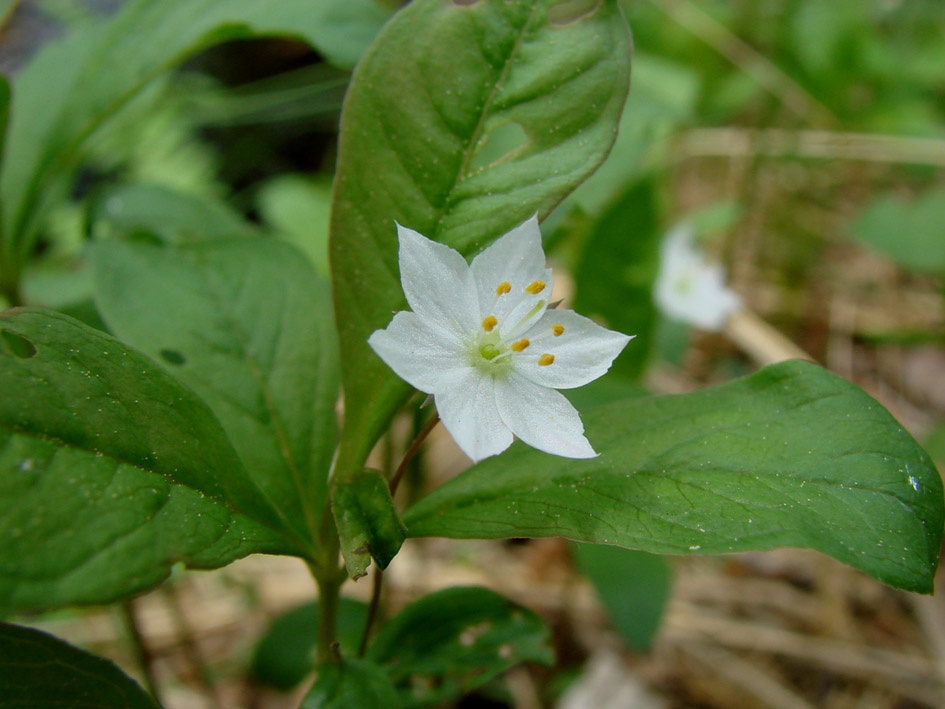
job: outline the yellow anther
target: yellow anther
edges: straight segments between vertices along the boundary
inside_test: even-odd
[[[497,319],[493,316],[490,315],[482,321],[482,325],[483,329],[487,332],[491,332],[495,327],[498,323]]]
[[[536,280],[525,288],[526,292],[533,294],[537,294],[541,292],[546,286],[545,282],[540,280]]]
[[[555,337],[559,336],[563,333],[565,329],[563,325],[559,324],[552,324],[552,332]]]
[[[527,348],[531,344],[527,338],[523,338],[511,345],[511,349],[515,352],[520,352]]]
[[[496,289],[496,295],[502,295],[508,293],[511,289],[511,284],[508,282],[502,282]]]
[[[541,355],[538,361],[538,366],[547,366],[552,364],[555,360],[554,354],[546,353]]]

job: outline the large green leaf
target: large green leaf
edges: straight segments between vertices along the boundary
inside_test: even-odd
[[[13,709],[27,707],[59,707],[123,709],[156,709],[157,704],[139,685],[121,671],[114,663],[74,647],[46,633],[0,622],[0,707]]]
[[[0,608],[46,608],[77,603],[102,603],[158,584],[178,561],[198,568],[215,568],[253,552],[295,553],[295,547],[275,532],[281,522],[247,474],[207,405],[144,356],[105,334],[62,315],[29,309],[11,309],[0,315]]]
[[[466,254],[473,253],[535,213],[544,216],[599,165],[611,147],[627,89],[630,43],[628,29],[614,0],[557,3],[553,0],[512,0],[508,2],[454,2],[446,0],[415,0],[394,17],[365,55],[355,73],[344,105],[333,206],[330,247],[336,315],[340,330],[347,415],[338,470],[353,473],[408,390],[365,344],[371,332],[388,324],[393,311],[406,308],[398,274],[395,220]],[[510,129],[517,131],[523,142],[496,160],[489,150],[490,139],[506,143]]]
[[[222,41],[260,34],[277,34],[304,39],[341,64],[351,65],[386,18],[386,12],[371,0],[283,0],[275,3],[268,0],[133,0],[112,18],[88,24],[75,33],[44,48],[16,80],[8,150],[0,178],[0,201],[4,203],[3,222],[6,233],[0,270],[17,271],[30,251],[41,214],[62,196],[68,178],[94,131],[143,89],[153,79],[200,50]]]
[[[345,658],[337,664],[327,664],[319,668],[317,679],[301,705],[301,709],[400,709],[402,705],[389,679],[376,664],[361,659]]]
[[[453,700],[483,684],[502,672],[524,662],[552,663],[554,659],[549,630],[536,614],[487,589],[476,587],[455,587],[429,594],[412,603],[389,622],[371,644],[367,657],[383,667],[400,693],[405,707],[439,706]]]
[[[943,501],[942,481],[925,452],[878,403],[856,387],[811,364],[795,361],[769,367],[747,378],[691,394],[642,399],[609,405],[584,413],[587,435],[601,457],[584,461],[555,457],[518,445],[502,456],[482,462],[421,500],[403,516],[410,536],[481,538],[560,536],[662,553],[707,554],[790,546],[816,549],[896,587],[930,593],[942,535]]]
[[[325,508],[328,471],[337,442],[335,406],[338,392],[337,351],[327,285],[320,281],[305,256],[289,245],[275,239],[245,238],[233,240],[217,240],[174,248],[115,240],[98,242],[92,251],[96,303],[110,329],[120,338],[164,365],[177,378],[194,389],[213,410],[257,485],[300,538],[311,544],[317,539],[321,516]]]

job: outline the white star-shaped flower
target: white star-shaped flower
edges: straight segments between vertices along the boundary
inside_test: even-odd
[[[707,261],[704,253],[697,249],[694,243],[694,233],[691,226],[684,223],[672,230],[664,239],[661,250],[660,266],[654,289],[654,297],[656,304],[665,315],[711,331],[721,330],[729,316],[741,307],[741,300],[737,294],[725,286],[725,273],[721,265]]]
[[[386,329],[375,331],[367,341],[377,354],[401,377],[417,389],[433,395],[441,420],[462,450],[475,461],[500,453],[513,442],[513,434],[529,445],[549,453],[574,458],[588,458],[597,455],[587,440],[578,412],[557,389],[579,387],[603,375],[631,338],[604,328],[570,310],[547,309],[553,283],[552,271],[546,267],[537,218],[533,217],[481,252],[469,266],[458,252],[398,224],[400,274],[404,292],[412,311],[398,311]]]

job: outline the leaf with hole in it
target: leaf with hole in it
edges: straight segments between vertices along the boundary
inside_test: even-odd
[[[96,304],[109,327],[118,337],[163,364],[176,378],[193,388],[214,412],[241,457],[251,477],[295,534],[311,548],[317,538],[325,503],[328,472],[337,442],[335,404],[338,396],[337,351],[327,284],[321,283],[306,258],[294,248],[276,239],[245,238],[233,240],[217,240],[173,248],[115,240],[97,242],[92,253]]]
[[[0,609],[41,609],[80,603],[104,603],[162,582],[176,562],[199,568],[216,568],[252,552],[300,553],[281,531],[281,521],[247,474],[208,406],[146,357],[105,334],[62,315],[31,309],[11,309],[0,315],[0,491]]]
[[[156,709],[157,704],[139,685],[121,671],[114,663],[74,647],[51,635],[34,629],[4,623],[0,623],[0,707],[101,707],[111,709]]]
[[[316,682],[303,700],[301,709],[395,709],[399,709],[402,705],[389,679],[376,664],[362,659],[344,658],[336,664],[325,664],[319,668]]]
[[[354,580],[364,576],[372,557],[382,569],[387,567],[399,550],[406,536],[406,531],[397,513],[386,481],[378,471],[363,468],[358,474],[348,477],[336,486],[331,500],[332,510],[341,542],[341,546],[349,576]]]
[[[629,71],[630,36],[616,0],[532,0],[452,2],[441,0],[414,0],[391,20],[359,64],[347,94],[342,119],[330,245],[336,315],[341,339],[346,418],[338,469],[353,475],[408,389],[367,346],[368,335],[389,323],[392,312],[406,306],[398,275],[395,221],[470,255],[537,212],[544,217],[603,161],[611,146],[626,93]],[[524,141],[497,158],[492,139],[507,146],[510,132]]]
[[[554,663],[549,630],[541,619],[531,611],[487,589],[478,587],[454,587],[426,595],[405,608],[384,627],[370,645],[367,657],[384,668],[400,693],[406,707],[419,707],[445,704],[478,687],[502,672],[523,662]]]
[[[657,632],[670,591],[671,572],[667,561],[664,557],[641,551],[600,544],[577,543],[572,545],[573,555],[578,566],[593,585],[615,629],[633,650],[644,651],[649,648]]]
[[[68,181],[96,130],[143,90],[155,78],[200,51],[221,42],[267,34],[297,38],[308,42],[336,63],[351,66],[386,19],[388,12],[372,0],[279,0],[131,0],[110,18],[85,24],[74,33],[43,48],[15,80],[8,149],[0,177],[4,240],[0,254],[0,274],[12,281],[30,254],[43,215],[67,193]]]
[[[409,536],[484,538],[562,536],[574,540],[612,544],[656,553],[709,554],[790,546],[816,549],[895,587],[930,593],[942,536],[943,512],[942,480],[926,454],[883,407],[857,387],[813,365],[796,361],[770,366],[745,379],[690,394],[631,400],[583,412],[587,435],[601,456],[579,461],[554,457],[517,444],[504,455],[483,462],[426,496],[404,514]]]

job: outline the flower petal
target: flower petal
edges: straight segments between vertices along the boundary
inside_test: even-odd
[[[564,396],[557,391],[540,386],[512,371],[505,377],[497,377],[495,381],[495,400],[502,420],[516,436],[529,445],[552,454],[574,458],[589,458],[597,455],[583,434],[584,430],[583,424],[577,411]]]
[[[527,350],[513,356],[514,371],[539,385],[558,389],[582,386],[606,373],[615,358],[633,337],[606,329],[589,319],[569,310],[549,310],[541,318],[525,335],[531,342]],[[539,366],[539,359],[545,352],[555,357],[552,365]],[[559,336],[553,335],[553,326],[562,326],[563,330]]]
[[[479,324],[478,300],[475,282],[466,262],[458,252],[447,246],[433,241],[413,230],[397,224],[399,243],[399,260],[402,284],[406,298],[412,310],[432,327],[447,329],[458,338],[474,330]]]
[[[460,341],[447,332],[436,331],[425,325],[419,316],[411,312],[403,311],[396,314],[386,329],[374,331],[367,342],[387,365],[399,376],[416,388],[427,393],[432,393],[456,376],[456,370],[466,368]]]
[[[490,376],[471,368],[461,372],[454,372],[449,375],[450,381],[434,394],[438,412],[443,423],[463,452],[475,462],[502,452],[510,446],[513,440],[512,434],[504,423],[497,410],[493,380]]]
[[[553,285],[552,271],[547,269],[536,215],[500,238],[474,258],[470,267],[479,290],[479,305],[483,317],[493,314],[502,325],[501,332],[503,337],[513,336],[512,331],[540,300],[548,302]],[[539,281],[545,283],[545,288],[538,293],[529,293],[525,289]],[[504,283],[510,284],[510,292],[497,297],[497,288]],[[538,316],[533,313],[529,321]]]

